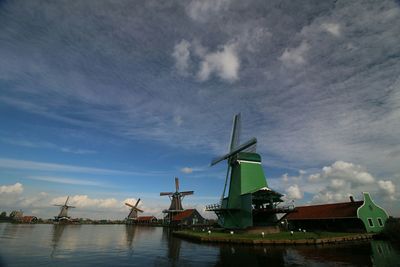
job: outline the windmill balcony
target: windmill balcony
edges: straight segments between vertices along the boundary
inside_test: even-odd
[[[208,211],[212,211],[219,210],[221,209],[221,205],[219,204],[209,204],[211,205],[206,205],[206,209],[204,210]]]

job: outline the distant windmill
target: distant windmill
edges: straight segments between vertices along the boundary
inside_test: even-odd
[[[53,206],[59,206],[61,207],[58,216],[55,216],[55,220],[57,221],[61,221],[70,220],[70,217],[68,215],[68,209],[71,208],[76,208],[73,206],[66,205],[68,204],[69,196],[68,196],[66,200],[64,205],[57,204]]]
[[[193,195],[194,191],[187,191],[179,192],[179,180],[176,176],[175,181],[175,187],[176,191],[174,192],[162,192],[161,191],[160,196],[169,196],[171,202],[170,206],[168,210],[164,210],[163,213],[166,213],[171,215],[171,216],[166,215],[168,216],[170,220],[173,215],[174,214],[175,214],[183,211],[182,202],[183,198],[188,195]]]
[[[130,207],[131,207],[130,213],[129,214],[127,218],[127,222],[132,222],[132,221],[137,219],[138,215],[138,212],[142,212],[144,211],[140,209],[139,210],[138,205],[140,201],[140,198],[139,198],[136,203],[135,205],[132,205],[128,203],[126,203],[124,204]]]

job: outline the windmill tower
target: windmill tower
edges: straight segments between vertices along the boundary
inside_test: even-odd
[[[66,205],[68,204],[69,196],[68,196],[64,204],[64,205],[57,204],[53,206],[58,206],[60,207],[60,211],[58,215],[59,216],[55,216],[55,220],[56,222],[65,221],[69,221],[70,219],[70,217],[68,215],[68,209],[71,208],[76,208],[73,206]]]
[[[162,212],[167,214],[165,218],[166,219],[170,221],[171,221],[174,215],[183,211],[182,202],[183,198],[188,195],[193,195],[194,191],[187,191],[179,192],[179,180],[176,176],[175,181],[175,192],[162,192],[161,191],[160,196],[169,196],[171,202],[170,206],[168,210],[165,210]]]
[[[144,211],[140,209],[139,210],[138,205],[140,201],[140,198],[139,198],[134,206],[128,203],[126,203],[124,204],[130,207],[131,207],[130,213],[129,214],[127,218],[126,217],[126,222],[127,224],[131,224],[132,222],[136,221],[138,216],[138,212],[142,212]]]
[[[240,113],[234,116],[228,153],[211,161],[212,166],[222,161],[227,160],[228,165],[226,174],[225,183],[220,203],[206,206],[206,210],[215,212],[218,217],[219,224],[225,228],[238,229],[242,229],[256,225],[262,225],[264,226],[276,224],[276,214],[278,211],[277,204],[284,201],[281,200],[282,195],[268,188],[267,183],[261,163],[261,156],[255,152],[256,148],[257,139],[253,138],[241,144],[239,143],[240,129]],[[229,188],[228,195],[225,196],[228,181],[229,179]]]

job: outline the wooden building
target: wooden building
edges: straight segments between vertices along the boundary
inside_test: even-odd
[[[155,216],[139,216],[135,221],[135,223],[140,224],[153,224],[157,223],[158,220],[157,219]]]
[[[171,224],[178,225],[193,225],[204,224],[207,222],[206,221],[199,212],[195,209],[187,209],[179,213],[172,218]]]
[[[387,211],[375,204],[371,198],[369,193],[363,192],[364,200],[360,201],[356,201],[350,196],[350,202],[329,204],[316,205],[296,207],[295,211],[284,216],[281,220],[286,220],[288,224],[289,229],[294,230],[303,229],[309,231],[317,230],[326,231],[366,232],[381,232],[388,217]]]
[[[38,219],[36,216],[23,216],[21,222],[24,223],[37,223]]]

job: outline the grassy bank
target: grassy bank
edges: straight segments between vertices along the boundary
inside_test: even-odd
[[[179,232],[188,234],[199,237],[210,237],[227,238],[244,239],[248,239],[255,240],[253,239],[270,240],[275,240],[292,239],[290,240],[309,239],[329,238],[338,237],[349,237],[359,235],[359,233],[348,233],[326,232],[294,232],[293,235],[289,232],[283,232],[271,234],[265,234],[263,238],[261,234],[254,234],[236,233],[232,234],[223,232],[212,232],[209,235],[207,232],[186,230],[184,231],[177,231]]]
[[[178,231],[174,232],[174,235],[184,238],[199,242],[231,243],[252,244],[280,244],[284,245],[289,244],[315,244],[338,243],[351,241],[371,239],[372,235],[371,234],[349,233],[325,232],[295,232],[292,234],[289,232],[285,232],[270,234],[265,234],[263,238],[262,233],[258,234],[236,233],[232,234],[223,232],[211,232],[211,233],[200,231],[194,231],[186,230],[184,231]]]

